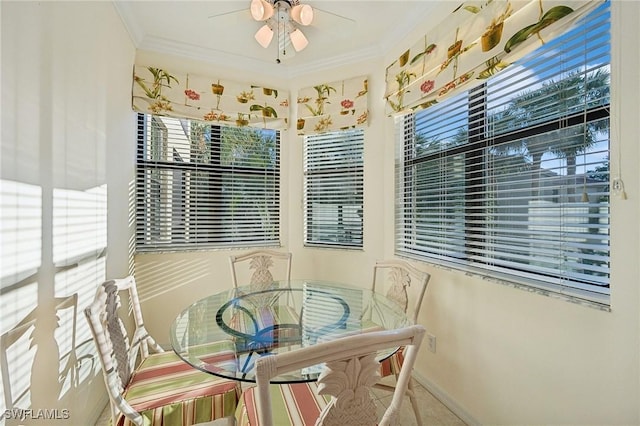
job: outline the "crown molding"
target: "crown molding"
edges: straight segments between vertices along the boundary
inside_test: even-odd
[[[276,77],[294,78],[308,74],[335,68],[381,57],[381,52],[379,46],[375,45],[360,51],[332,57],[326,57],[296,66],[289,65],[285,63],[277,64],[254,59],[249,57],[217,50],[204,48],[170,40],[154,37],[145,37],[136,47],[141,50],[163,53],[216,65],[231,66],[235,68],[260,69],[260,73]]]
[[[384,55],[388,54],[395,47],[403,41],[419,24],[425,20],[425,16],[428,16],[428,12],[433,11],[437,6],[432,2],[429,1],[425,2],[416,2],[417,4],[413,13],[411,14],[409,19],[402,23],[402,25],[396,25],[393,31],[380,41],[380,49]],[[417,40],[410,40],[411,44]]]
[[[264,74],[279,77],[288,76],[283,70],[282,64],[269,63],[259,60],[238,54],[186,44],[172,40],[155,37],[145,37],[139,44],[137,48],[141,50],[153,51],[159,53],[163,53],[216,65],[221,65],[228,67],[246,69],[259,69],[261,74]]]
[[[346,54],[320,58],[320,59],[308,62],[302,65],[289,67],[289,77],[299,77],[307,74],[319,72],[357,63],[363,61],[382,57],[379,46],[377,44],[365,49],[361,49],[355,52],[351,52]]]
[[[112,3],[116,11],[119,15],[123,24],[133,43],[137,49],[144,37],[144,34],[140,27],[137,23],[133,13],[132,14],[131,8],[128,2],[124,1],[120,1],[114,0]]]
[[[144,34],[137,22],[128,2],[115,0],[112,2],[133,42],[136,49],[169,54],[210,64],[243,69],[259,69],[261,74],[282,78],[293,78],[362,62],[368,60],[381,59],[400,43],[424,18],[428,11],[434,8],[434,2],[416,1],[416,9],[409,21],[395,27],[394,31],[367,48],[339,55],[324,57],[297,65],[290,65],[285,62],[278,64],[257,59],[239,54],[187,44],[173,40],[165,39]]]

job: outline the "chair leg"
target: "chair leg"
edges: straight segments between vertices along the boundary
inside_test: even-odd
[[[413,380],[414,379],[410,379],[408,385],[408,393],[413,410],[416,418],[417,424],[418,426],[422,426],[423,425],[419,410],[419,407],[416,394],[415,393],[412,382]]]

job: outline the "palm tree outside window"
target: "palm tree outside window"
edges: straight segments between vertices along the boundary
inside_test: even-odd
[[[538,49],[479,86],[398,120],[403,135],[397,176],[396,229],[396,252],[401,255],[444,263],[480,274],[545,291],[557,292],[604,305],[608,303],[609,283],[609,6],[605,3],[585,18],[571,31]]]

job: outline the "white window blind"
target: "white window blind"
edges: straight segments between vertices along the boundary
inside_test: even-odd
[[[279,131],[243,127],[225,127],[198,121],[139,114],[136,195],[136,251],[186,250],[226,247],[272,246],[279,244],[279,190],[280,172]]]
[[[304,136],[304,225],[305,245],[356,248],[361,248],[363,243],[363,146],[364,134],[362,129],[326,133]]]
[[[486,275],[606,304],[609,293],[609,87],[610,62],[609,7],[608,1],[583,19],[571,30],[515,63],[479,87],[419,112],[398,119],[400,150],[397,170],[396,249],[398,254],[437,262]]]

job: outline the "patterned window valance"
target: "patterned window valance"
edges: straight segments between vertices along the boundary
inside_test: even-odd
[[[132,104],[135,111],[182,118],[196,119],[234,126],[250,126],[283,130],[288,128],[289,114],[289,91],[210,77],[206,77],[189,74],[177,74],[165,69],[135,65],[134,70],[134,79],[132,89]]]
[[[604,0],[483,0],[464,2],[444,21],[388,66],[386,72],[386,110],[388,114],[405,113],[431,106],[443,98],[478,85],[539,46],[562,34],[580,18],[601,4]]]
[[[299,135],[319,133],[363,127],[368,124],[368,79],[364,77],[358,77],[350,79],[321,84],[299,90],[298,99],[298,109],[297,130]]]

